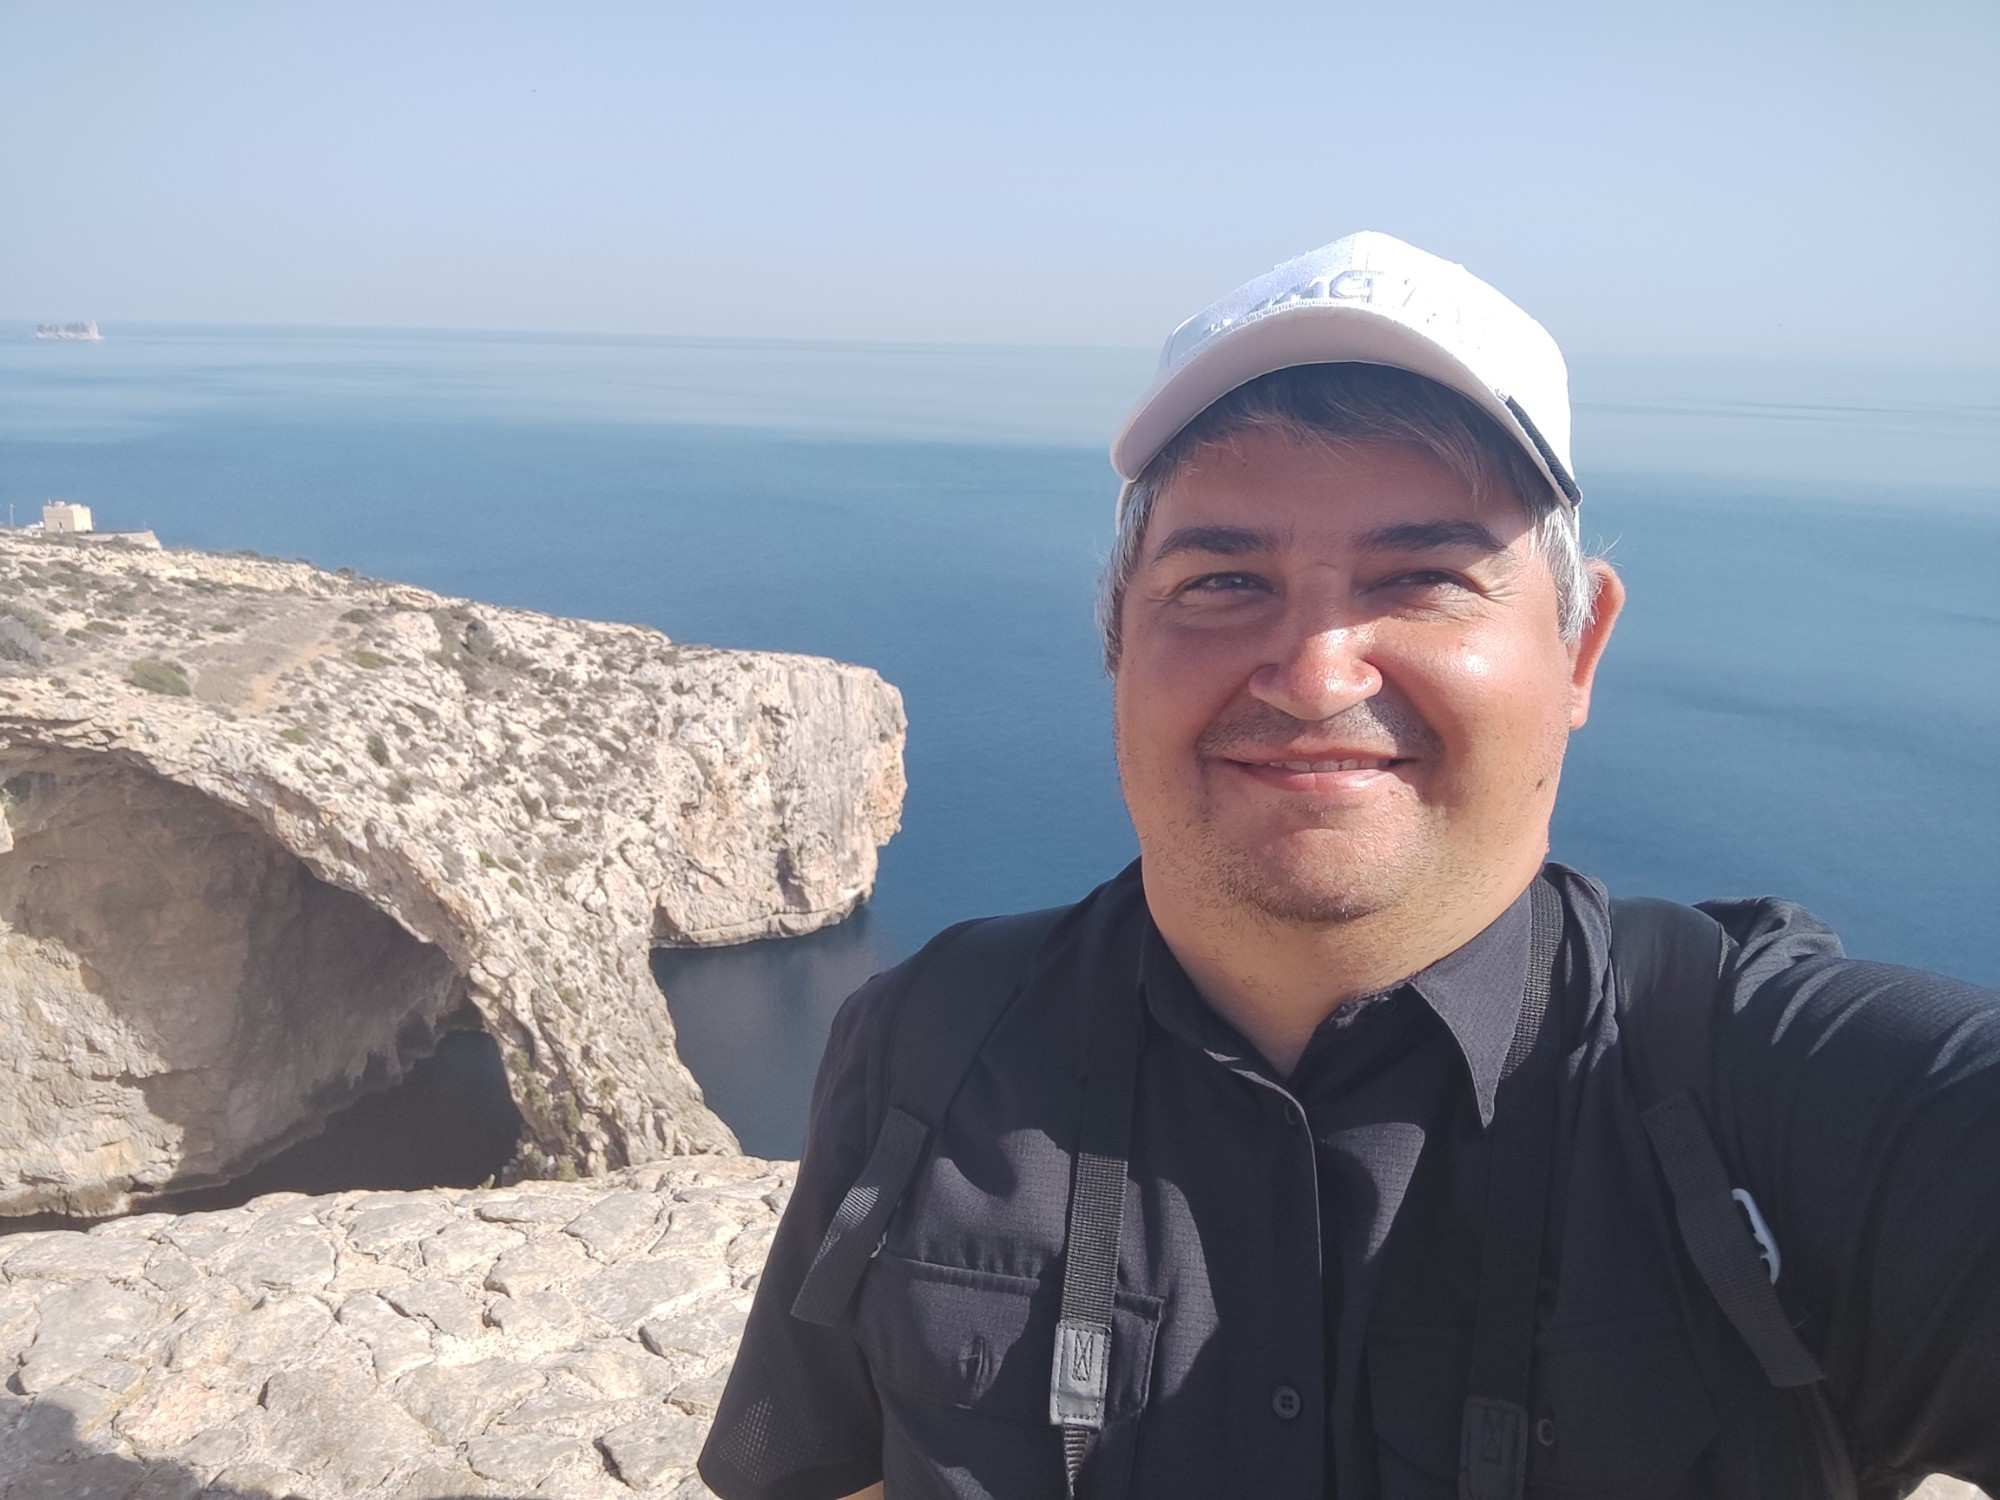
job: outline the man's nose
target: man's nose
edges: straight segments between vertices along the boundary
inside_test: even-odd
[[[1270,659],[1253,674],[1248,688],[1255,697],[1297,719],[1312,722],[1328,719],[1376,695],[1383,686],[1381,675],[1370,659],[1371,633],[1350,623],[1320,623],[1288,633]]]

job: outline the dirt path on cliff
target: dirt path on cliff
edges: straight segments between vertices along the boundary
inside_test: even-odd
[[[193,695],[203,701],[223,704],[245,715],[261,715],[291,701],[277,686],[283,678],[339,651],[341,644],[334,631],[341,615],[339,601],[289,613],[261,622],[256,630],[240,639],[205,646],[199,656]]]

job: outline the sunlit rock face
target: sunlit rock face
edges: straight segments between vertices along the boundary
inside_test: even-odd
[[[525,1131],[517,1172],[594,1173],[670,1154],[734,1149],[674,1051],[672,1026],[647,964],[650,947],[802,933],[842,918],[866,895],[901,808],[901,699],[871,671],[812,658],[681,646],[649,630],[536,616],[266,560],[145,552],[0,536],[0,622],[27,643],[0,657],[0,1057],[16,1084],[0,1098],[0,1214],[114,1212],[151,1196],[230,1180],[311,1133],[359,1095],[393,1084],[453,1030],[481,1028],[498,1043]]]
[[[15,1163],[17,1211],[102,1212],[122,1191],[223,1182],[312,1127],[363,1089],[381,1088],[432,1047],[452,1016],[467,1024],[466,982],[439,948],[416,938],[364,899],[323,881],[246,815],[183,786],[102,756],[57,752],[29,757],[9,813],[13,847],[0,864],[0,1051],[13,1063],[12,1086],[0,1103],[0,1158]]]

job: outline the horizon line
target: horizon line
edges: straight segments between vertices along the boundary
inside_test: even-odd
[[[322,336],[409,336],[621,342],[708,346],[747,345],[781,348],[869,349],[947,352],[1098,354],[1155,359],[1152,347],[1128,344],[946,339],[897,339],[805,334],[695,333],[497,325],[272,321],[137,318],[124,320],[113,317],[102,342],[116,342],[112,335],[121,326],[139,332],[172,331],[308,334]],[[1952,358],[1794,352],[1762,353],[1610,352],[1592,351],[1569,355],[1571,364],[1613,361],[1677,364],[1802,364],[1951,371],[2000,375],[2000,360],[1984,363]],[[56,319],[0,314],[0,328],[16,325],[24,341],[35,342],[33,330],[53,323],[93,321],[104,331],[106,319]]]

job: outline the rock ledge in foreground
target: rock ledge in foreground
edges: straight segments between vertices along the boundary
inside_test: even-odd
[[[220,1213],[136,1215],[91,1229],[0,1236],[0,1494],[262,1497],[629,1496],[634,1490],[685,1499],[708,1494],[692,1471],[795,1167],[746,1157],[706,1157],[627,1170],[591,1183],[536,1182],[489,1190],[270,1196]]]

